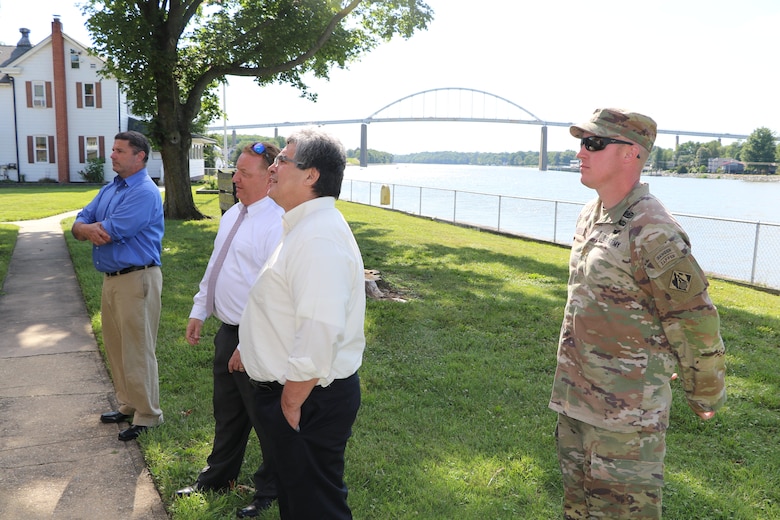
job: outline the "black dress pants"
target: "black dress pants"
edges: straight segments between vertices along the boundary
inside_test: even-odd
[[[263,456],[263,462],[254,474],[255,492],[255,499],[276,497],[277,489],[275,473],[266,452],[268,442],[261,427],[255,419],[254,404],[256,389],[250,384],[250,380],[246,373],[235,371],[231,374],[228,370],[228,363],[239,341],[237,326],[222,324],[214,339],[215,349],[213,369],[213,406],[215,422],[215,432],[212,451],[207,460],[207,465],[198,476],[198,484],[205,489],[226,489],[238,478],[250,432],[254,426]]]
[[[347,503],[347,488],[343,479],[345,450],[360,404],[360,384],[358,375],[354,374],[346,379],[336,380],[327,387],[316,386],[302,406],[299,431],[292,429],[281,411],[281,394],[284,387],[277,383],[252,382],[257,389],[256,398],[258,417],[264,426],[268,439],[268,451],[278,476],[278,495],[280,515],[283,520],[343,520],[353,518]]]

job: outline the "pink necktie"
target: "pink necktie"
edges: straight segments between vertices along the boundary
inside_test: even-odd
[[[231,243],[240,225],[247,213],[247,207],[242,205],[240,212],[236,220],[222,246],[211,270],[207,286],[207,297],[206,308],[208,315],[212,314],[214,310],[215,293],[216,283],[228,252]]]

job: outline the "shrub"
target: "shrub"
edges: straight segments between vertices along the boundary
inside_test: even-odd
[[[82,179],[91,183],[105,183],[104,170],[105,159],[99,157],[90,159],[87,161],[87,165],[85,169],[78,172]]]

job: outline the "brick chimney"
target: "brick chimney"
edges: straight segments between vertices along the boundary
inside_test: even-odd
[[[67,93],[64,40],[59,15],[55,15],[52,24],[52,56],[54,83],[54,101],[56,124],[56,151],[58,174],[58,182],[63,183],[70,183],[69,168],[69,144],[67,102]]]

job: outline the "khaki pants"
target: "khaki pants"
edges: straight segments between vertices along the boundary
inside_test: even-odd
[[[559,462],[563,480],[564,494],[563,507],[565,519],[660,519],[662,508],[663,464],[665,453],[665,432],[641,432],[621,433],[605,430],[559,414],[556,435]]]
[[[110,367],[120,412],[127,415],[134,414],[133,424],[143,426],[155,426],[164,422],[159,403],[158,365],[155,352],[161,309],[162,273],[158,266],[117,276],[105,277],[103,283],[101,309],[104,344]]]

